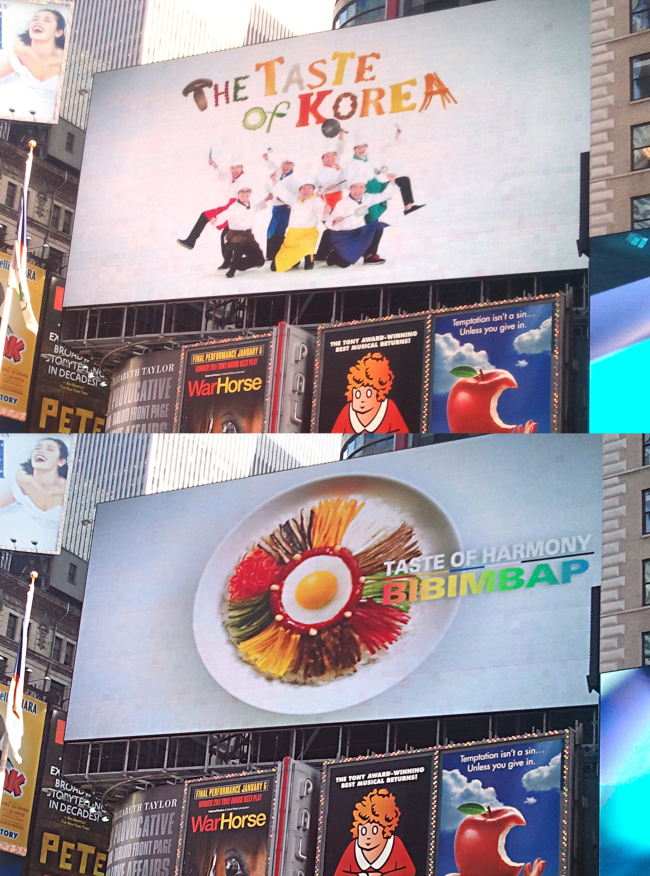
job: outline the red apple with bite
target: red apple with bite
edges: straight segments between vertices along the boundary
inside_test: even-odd
[[[524,863],[515,863],[509,857],[505,848],[505,843],[508,832],[515,826],[525,826],[526,822],[520,811],[513,807],[505,807],[493,809],[489,807],[480,812],[483,807],[479,804],[468,804],[458,809],[477,813],[466,815],[457,830],[454,845],[455,860],[459,871],[459,876],[518,876],[524,866]]]
[[[450,433],[490,433],[536,432],[537,423],[529,421],[523,426],[506,425],[500,418],[497,409],[498,401],[503,391],[509,388],[518,389],[518,384],[511,373],[503,369],[497,369],[490,371],[477,370],[469,366],[458,366],[449,373],[458,378],[448,395],[447,406],[447,416]]]

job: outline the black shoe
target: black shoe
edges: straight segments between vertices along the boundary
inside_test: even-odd
[[[190,250],[194,249],[194,243],[187,240],[177,239],[177,243],[181,245],[181,246]]]
[[[270,267],[270,269],[272,272],[276,272],[277,269],[276,268],[275,260],[272,260]]]
[[[386,260],[382,258],[378,255],[373,255],[364,258],[364,264],[372,264],[377,265],[384,264]]]
[[[425,206],[424,204],[422,205],[413,205],[404,211],[404,215],[409,215],[409,214],[418,210]]]
[[[305,270],[309,270],[313,269],[314,265],[314,261],[312,257],[310,256],[306,256],[304,262],[304,268]]]
[[[219,266],[218,270],[225,270],[231,267],[230,263],[226,260]]]
[[[233,278],[235,275],[235,269],[231,267],[227,272],[226,275],[227,278]]]

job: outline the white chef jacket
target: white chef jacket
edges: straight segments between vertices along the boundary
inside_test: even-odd
[[[217,217],[219,224],[227,221],[229,230],[237,231],[252,230],[255,217],[257,211],[264,209],[267,203],[263,201],[255,205],[246,206],[237,200]]]
[[[299,228],[312,228],[317,226],[319,222],[323,220],[323,213],[326,205],[322,198],[316,195],[303,202],[298,195],[293,195],[284,185],[286,179],[274,185],[273,194],[279,196],[283,202],[289,205],[291,209],[288,227]]]
[[[336,185],[345,179],[341,162],[341,157],[345,146],[344,141],[338,140],[336,149],[330,149],[326,151],[336,151],[338,168],[328,167],[322,164],[315,175],[315,183],[324,189],[328,186],[332,185]]]
[[[248,176],[244,170],[233,183],[231,172],[229,168],[223,170],[218,166],[215,171],[220,184],[219,191],[225,201],[232,199],[237,199],[238,193],[242,186],[247,184],[252,188],[249,174]]]
[[[298,178],[296,174],[295,169],[289,174],[280,179],[280,168],[270,159],[264,162],[265,167],[268,171],[269,178],[274,173],[278,172],[278,183],[283,183],[285,192],[290,193],[291,197],[297,197],[298,193]],[[284,204],[289,204],[290,200],[279,199],[275,194],[275,186],[269,190],[274,196],[270,206],[280,206]],[[271,185],[270,178],[269,185]]]
[[[363,227],[365,223],[365,214],[355,215],[359,207],[369,207],[383,202],[395,196],[398,191],[397,186],[390,183],[381,193],[373,194],[364,193],[360,201],[354,200],[348,192],[336,205],[326,220],[327,227],[335,231],[345,231]],[[333,220],[339,216],[343,217],[343,221],[334,225]]]

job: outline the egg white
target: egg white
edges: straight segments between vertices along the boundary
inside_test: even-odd
[[[282,605],[288,617],[299,623],[308,625],[323,623],[335,617],[344,607],[352,595],[352,575],[346,563],[338,557],[327,555],[318,555],[309,557],[299,564],[286,577],[282,591]],[[296,601],[296,590],[300,581],[308,575],[319,571],[331,572],[337,578],[337,589],[335,595],[329,603],[318,609],[306,609]]]

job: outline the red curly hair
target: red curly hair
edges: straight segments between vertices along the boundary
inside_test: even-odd
[[[348,401],[352,400],[354,390],[366,386],[376,389],[378,401],[383,401],[390,391],[394,380],[394,375],[390,368],[388,359],[382,354],[377,351],[366,355],[350,368],[348,375],[348,387],[346,395]]]
[[[353,825],[351,832],[354,838],[358,838],[358,830],[360,826],[373,822],[377,823],[383,827],[385,837],[392,836],[397,826],[401,813],[397,806],[395,798],[385,787],[381,789],[375,789],[365,796],[355,807],[353,814]]]

